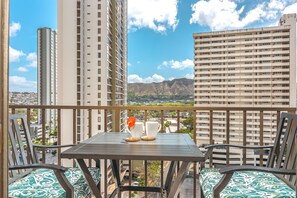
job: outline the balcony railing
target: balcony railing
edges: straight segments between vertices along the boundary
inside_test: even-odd
[[[104,121],[103,127],[99,131],[105,132],[112,131],[122,131],[124,120],[120,116],[135,116],[141,120],[146,121],[152,117],[159,120],[162,126],[161,132],[165,132],[165,123],[168,118],[176,120],[176,130],[170,132],[183,132],[180,123],[189,117],[193,118],[191,126],[183,126],[189,129],[190,134],[197,146],[201,147],[205,144],[222,143],[234,143],[245,146],[248,145],[265,145],[273,142],[277,125],[281,112],[286,112],[295,113],[297,108],[273,108],[235,107],[197,107],[141,106],[120,106],[116,107],[100,106],[69,106],[21,105],[10,105],[10,113],[25,113],[29,119],[36,116],[36,111],[40,111],[41,121],[41,143],[46,145],[47,134],[47,124],[45,120],[47,110],[56,110],[56,118],[55,123],[57,131],[57,144],[65,143],[62,140],[62,119],[63,113],[68,112],[71,116],[72,124],[72,143],[75,144],[92,136],[94,133],[92,125],[94,125],[94,112],[99,113]],[[222,165],[222,160],[227,164],[251,164],[261,166],[265,165],[267,154],[261,151],[251,153],[245,149],[240,153],[234,150],[222,148],[213,154],[205,164],[209,166],[218,165]],[[192,178],[192,193],[193,197],[198,197],[197,192],[197,177],[200,165],[193,163],[188,176]],[[110,186],[108,163],[105,159],[103,162],[104,167],[102,192],[105,192],[104,197],[108,197],[108,190]],[[78,127],[81,123],[77,120],[78,115],[85,115],[87,134],[78,138]],[[164,184],[164,180],[166,173],[166,162],[161,161],[160,164],[160,185]],[[132,184],[132,161],[124,162],[128,175],[127,183]],[[148,170],[148,165],[151,162],[143,161],[144,169],[144,185],[149,185]],[[58,148],[57,157],[57,164],[63,163],[60,157],[61,150]],[[42,162],[46,162],[46,151],[43,150],[41,156]],[[28,125],[33,124],[28,120]],[[146,192],[145,197],[150,195]],[[235,159],[240,160],[235,163]],[[90,160],[89,165],[93,165]],[[128,196],[131,197],[131,191]],[[224,153],[225,157],[222,157]]]

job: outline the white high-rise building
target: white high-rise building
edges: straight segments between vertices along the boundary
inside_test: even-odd
[[[37,36],[38,40],[37,41],[38,45],[37,50],[37,63],[38,95],[38,105],[57,105],[57,45],[57,36],[56,31],[46,27],[44,28],[39,28],[37,31]],[[45,118],[41,118],[43,117],[40,109],[38,112],[38,121],[40,124],[42,119],[45,120],[45,124],[51,127],[55,126],[56,120],[56,110],[45,110]]]
[[[194,57],[195,67],[194,87],[195,93],[195,106],[202,107],[283,107],[296,107],[296,14],[288,14],[280,18],[279,26],[273,27],[255,28],[238,30],[198,33],[193,35],[195,43],[195,53]],[[243,129],[243,112],[230,111],[230,143],[242,145]],[[247,145],[255,145],[259,144],[259,135],[260,131],[259,112],[255,112],[247,111]],[[226,112],[222,111],[213,111],[213,131],[214,143],[224,143],[226,139]],[[209,144],[210,132],[210,124],[209,111],[201,112],[197,115],[197,140],[198,144]],[[264,127],[264,144],[271,144],[274,140],[274,133],[276,130],[276,112],[264,112],[264,119],[263,123]],[[239,152],[239,157],[241,152],[235,149],[234,152]]]
[[[119,106],[126,105],[127,97],[126,85],[127,81],[127,0],[64,0],[58,2],[58,61],[59,65],[58,70],[58,104],[63,105],[102,106]],[[112,112],[108,112],[106,121],[103,112],[94,110],[92,112],[92,122],[91,129],[93,134],[105,130],[105,121],[107,124],[107,131],[114,130],[115,122],[112,122],[115,116]],[[62,141],[71,143],[73,128],[72,111],[62,111]],[[87,137],[88,115],[88,111],[79,111],[76,113],[77,133],[77,142]],[[123,129],[126,117],[125,113],[121,113],[121,130]]]

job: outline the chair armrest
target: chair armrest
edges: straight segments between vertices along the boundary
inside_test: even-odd
[[[49,169],[57,171],[65,172],[67,169],[65,167],[53,164],[30,164],[28,165],[23,165],[11,166],[10,165],[9,170],[13,170],[28,169],[38,169],[42,168]]]
[[[272,168],[266,167],[248,166],[226,166],[228,167],[221,168],[219,172],[222,174],[227,174],[239,171],[253,171],[264,172],[276,174],[292,175],[296,175],[296,170],[294,169],[284,169]]]
[[[269,149],[273,148],[273,145],[263,146],[242,146],[238,145],[224,144],[213,144],[215,145],[210,145],[205,147],[205,149],[215,148],[220,147],[231,147],[240,148],[245,149],[243,148],[250,149]]]
[[[75,144],[63,145],[41,145],[33,144],[33,147],[36,148],[59,148],[70,147],[75,146]]]

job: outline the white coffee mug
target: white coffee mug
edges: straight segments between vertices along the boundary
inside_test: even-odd
[[[131,137],[135,138],[139,138],[141,137],[143,132],[144,132],[144,126],[143,122],[135,122],[135,123],[134,127],[130,128],[129,130],[127,126],[127,130],[131,135]]]
[[[157,122],[151,121],[147,121],[146,124],[146,134],[148,137],[152,137],[152,138],[156,137],[161,128],[161,125]]]

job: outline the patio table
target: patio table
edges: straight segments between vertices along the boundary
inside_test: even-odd
[[[159,133],[155,141],[126,142],[125,139],[131,135],[127,133],[111,132],[107,133],[99,133],[69,149],[61,153],[61,158],[75,159],[83,172],[86,180],[90,187],[93,193],[97,197],[101,197],[100,191],[96,185],[85,163],[84,159],[107,159],[111,160],[111,165],[116,182],[117,188],[114,192],[117,192],[119,197],[122,191],[136,191],[159,192],[167,191],[167,197],[172,198],[176,196],[180,190],[180,188],[186,176],[186,174],[191,162],[203,162],[205,159],[202,153],[192,140],[189,135],[177,133],[165,134]],[[118,163],[119,160],[150,160],[171,161],[164,186],[161,183],[161,187],[150,187],[130,186],[122,185]],[[176,179],[172,182],[176,167],[179,160],[181,165],[177,173]]]

